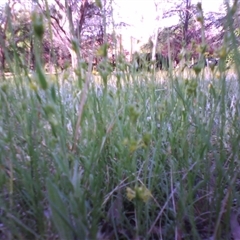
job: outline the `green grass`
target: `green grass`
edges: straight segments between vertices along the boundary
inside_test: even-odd
[[[0,94],[1,98],[1,139],[0,143],[1,153],[0,161],[1,167],[1,205],[2,239],[54,239],[54,235],[60,239],[132,239],[140,236],[146,239],[171,239],[180,235],[185,239],[202,239],[206,236],[215,236],[219,239],[230,239],[230,213],[235,204],[239,204],[238,184],[239,132],[238,83],[236,77],[228,80],[224,78],[206,80],[193,78],[187,81],[180,76],[170,78],[169,76],[162,82],[156,81],[154,75],[132,75],[132,82],[122,81],[115,87],[113,83],[106,90],[102,85],[91,83],[88,92],[81,119],[80,127],[75,128],[79,114],[78,109],[81,97],[84,93],[74,81],[71,85],[66,80],[62,85],[48,79],[48,87],[43,90],[36,78],[31,85],[27,78],[16,76],[14,81],[2,82]],[[78,130],[79,140],[74,138]]]
[[[70,239],[96,239],[101,240],[126,239],[231,239],[232,234],[236,236],[236,221],[234,211],[238,211],[240,203],[239,148],[240,117],[239,112],[239,82],[240,76],[238,68],[226,70],[224,53],[220,57],[220,65],[212,72],[208,68],[196,75],[192,70],[171,70],[159,73],[131,72],[126,64],[121,60],[121,71],[109,73],[104,68],[98,76],[93,76],[88,70],[79,69],[74,79],[71,69],[54,75],[48,75],[42,70],[37,49],[35,49],[37,57],[37,70],[30,75],[28,68],[22,73],[18,63],[17,53],[13,62],[7,59],[11,75],[0,80],[0,239]],[[239,53],[233,33],[228,40],[233,42],[233,59],[238,67]],[[223,48],[229,43],[224,41]]]

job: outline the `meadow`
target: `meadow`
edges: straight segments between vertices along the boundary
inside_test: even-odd
[[[33,75],[15,74],[9,78],[1,81],[0,94],[0,127],[1,136],[0,143],[1,226],[0,239],[231,239],[232,234],[238,232],[239,180],[239,86],[238,77],[233,70],[224,71],[205,69],[198,76],[191,69],[182,73],[174,70],[162,73],[131,73],[127,72],[115,73],[108,77],[108,85],[103,85],[101,78],[86,73],[86,80],[83,85],[66,73],[54,75],[40,74]]]
[[[36,45],[32,47],[36,61],[36,70],[30,71],[28,67],[22,67],[19,54],[14,47],[12,56],[5,55],[10,74],[1,73],[0,88],[0,239],[93,240],[123,240],[162,239],[167,240],[194,239],[213,240],[240,239],[239,213],[240,199],[239,149],[240,135],[240,73],[239,69],[240,59],[239,49],[230,20],[226,18],[226,22],[230,27],[221,47],[215,51],[219,56],[219,64],[215,67],[202,67],[174,69],[170,67],[167,71],[135,71],[129,63],[122,60],[117,62],[115,71],[109,71],[106,65],[97,75],[92,73],[90,64],[87,69],[79,64],[75,72],[70,67],[55,74],[47,74],[41,63],[41,42],[44,32],[42,15],[36,23],[33,15],[33,31]],[[200,59],[207,48],[203,42],[199,49]],[[78,61],[80,54],[77,43],[73,41],[77,57]],[[226,67],[229,52],[232,58]],[[103,58],[108,50],[103,47]],[[198,17],[198,21],[203,23],[203,19]],[[228,13],[233,15],[233,8]]]

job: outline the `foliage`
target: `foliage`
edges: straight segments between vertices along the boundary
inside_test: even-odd
[[[115,71],[110,70],[107,54],[107,44],[103,44],[97,53],[102,57],[98,76],[91,75],[91,63],[79,61],[75,70],[76,78],[72,75],[74,69],[66,69],[59,73],[47,74],[42,63],[44,35],[51,32],[51,20],[41,22],[33,27],[34,21],[29,24],[34,33],[33,50],[36,66],[32,72],[28,67],[22,67],[20,57],[21,46],[13,47],[11,58],[6,54],[6,63],[11,71],[10,78],[5,73],[0,79],[0,203],[1,239],[197,239],[238,239],[239,235],[239,154],[239,100],[240,81],[238,37],[235,33],[234,21],[235,7],[227,5],[225,22],[227,31],[217,52],[220,63],[214,68],[204,68],[199,64],[197,69],[169,69],[159,72],[133,71],[133,66],[122,55],[116,56]],[[200,31],[202,35],[199,53],[202,59],[208,48],[204,38],[204,27],[202,23]],[[233,53],[233,67],[229,71],[226,67],[226,60],[231,49]],[[9,37],[5,44],[10,44],[15,34],[7,28],[5,33]],[[76,55],[79,49],[78,39],[72,42]],[[21,36],[28,33],[22,30],[17,32]],[[35,13],[42,17],[43,11]],[[97,1],[98,7],[102,7],[101,2]]]

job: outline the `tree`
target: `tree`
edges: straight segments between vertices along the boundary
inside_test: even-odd
[[[0,50],[2,72],[4,72],[8,66],[6,63],[6,56],[8,56],[8,59],[13,59],[13,55],[16,54],[20,57],[20,55],[28,55],[29,41],[29,37],[31,34],[30,15],[28,11],[16,10],[15,7],[16,2],[12,1],[9,3],[1,6],[1,17],[0,32],[1,52]],[[25,63],[25,58],[19,58],[19,60],[23,60]]]
[[[180,21],[183,25],[183,43],[186,47],[189,43],[189,34],[188,32],[189,22],[192,18],[193,14],[191,2],[191,0],[186,0],[185,3],[185,7],[179,12],[180,20]]]
[[[93,1],[89,0],[80,0],[82,1],[75,0],[69,1],[65,0],[64,6],[60,0],[54,0],[55,4],[51,4],[49,7],[44,5],[44,2],[37,4],[47,18],[49,11],[50,13],[49,19],[51,23],[54,39],[60,44],[66,46],[71,55],[71,60],[73,69],[77,69],[79,61],[82,57],[93,56],[89,58],[92,58],[95,53],[96,47],[101,45],[107,41],[107,37],[105,25],[108,25],[109,23],[111,12],[111,6],[110,1],[104,1],[104,6],[100,1],[98,5]]]
[[[5,35],[6,29],[6,18],[4,12],[4,6],[1,6],[0,11],[0,17],[1,15],[0,22],[0,52],[1,64],[1,68],[0,68],[2,73],[4,72],[5,62],[5,55],[4,51],[5,47],[5,39],[6,33]]]
[[[152,49],[150,50],[152,54],[152,61],[154,61],[156,57],[156,52],[162,52],[158,45],[159,43],[159,37],[162,31],[163,32],[164,31],[163,20],[166,18],[171,17],[174,15],[176,15],[179,9],[174,9],[173,11],[171,6],[175,4],[176,5],[175,1],[171,0],[159,1],[155,0],[154,2],[155,8],[155,16],[156,24],[154,29],[153,34],[151,37],[151,40],[147,43],[149,44],[145,44],[144,48],[148,48]],[[167,52],[166,54],[168,55],[165,57],[170,57]]]
[[[178,24],[162,29],[158,26],[156,33],[157,33],[157,39],[155,33],[154,40],[144,45],[144,49],[152,49],[152,55],[154,55],[154,48],[156,48],[156,51],[161,53],[166,56],[170,53],[172,55],[168,57],[170,57],[178,63],[182,58],[184,66],[191,58],[195,59],[199,57],[199,48],[203,42],[202,36],[204,36],[204,42],[208,45],[208,49],[206,49],[206,53],[213,54],[214,49],[218,48],[223,40],[223,14],[217,13],[213,13],[205,14],[204,18],[203,25],[199,24],[198,17],[199,19],[198,12],[196,5],[192,4],[191,0],[182,0],[180,3],[176,2],[175,6],[163,11],[158,12],[160,18],[164,19],[178,14],[179,18]]]
[[[157,21],[152,38],[153,39],[152,44],[152,61],[155,61],[156,59],[156,53],[158,41],[159,32],[163,30],[163,27],[162,22],[164,18],[168,15],[169,10],[166,9],[170,6],[170,5],[172,2],[172,0],[159,1],[155,0],[154,2],[156,15],[156,19]]]

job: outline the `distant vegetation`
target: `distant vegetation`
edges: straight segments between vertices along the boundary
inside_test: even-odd
[[[116,28],[120,26],[112,20],[112,2],[96,0],[65,1],[65,5],[57,0],[52,6],[46,2],[24,2],[27,11],[18,9],[17,2],[12,1],[1,9],[0,55],[1,63],[0,98],[0,239],[49,239],[74,240],[91,239],[104,240],[127,239],[235,239],[240,239],[239,231],[240,181],[239,167],[240,99],[240,61],[238,25],[239,3],[235,0],[233,5],[225,4],[226,15],[217,17],[213,14],[204,19],[201,4],[193,7],[188,0],[182,1],[179,7],[182,21],[179,25],[159,32],[157,47],[152,41],[142,46],[141,52],[135,53],[129,61],[124,50],[117,42],[118,36],[106,32],[111,23]],[[211,36],[209,29],[214,26],[222,30]],[[209,64],[215,58],[217,64]]]
[[[109,1],[101,8],[93,1],[86,0],[74,2],[72,6],[68,5],[64,5],[58,0],[46,5],[44,1],[34,2],[30,1],[12,1],[7,5],[2,4],[0,7],[0,39],[1,43],[0,52],[0,67],[3,73],[11,71],[9,61],[11,62],[17,57],[18,64],[23,68],[32,69],[36,68],[35,49],[36,45],[41,56],[41,62],[47,72],[53,72],[57,70],[64,70],[71,66],[77,68],[76,64],[78,56],[84,63],[91,63],[92,68],[96,67],[107,57],[112,65],[120,55],[127,61],[131,62],[134,57],[135,46],[132,42],[132,51],[125,49],[122,43],[122,36],[118,33],[117,29],[127,27],[127,23],[119,22],[115,22],[112,15],[114,4]],[[179,23],[168,28],[159,29],[155,43],[154,36],[150,36],[148,43],[142,43],[141,50],[138,50],[138,54],[151,53],[156,50],[156,56],[162,56],[172,62],[173,67],[179,65],[184,66],[185,62],[190,65],[198,61],[201,54],[203,54],[207,57],[219,58],[219,50],[224,43],[226,50],[228,63],[233,61],[233,44],[239,44],[239,12],[238,5],[233,19],[228,19],[223,13],[213,12],[203,15],[201,8],[191,4],[191,0],[177,1],[173,9],[164,10],[163,19],[175,15],[179,15]],[[33,34],[34,28],[38,28],[42,23],[44,26],[44,33],[40,44]],[[232,21],[232,30],[236,43],[229,41],[230,35],[224,34],[229,31],[229,26],[225,23],[230,20]],[[79,43],[80,56],[73,50],[76,46]],[[155,52],[152,56],[154,60]]]

